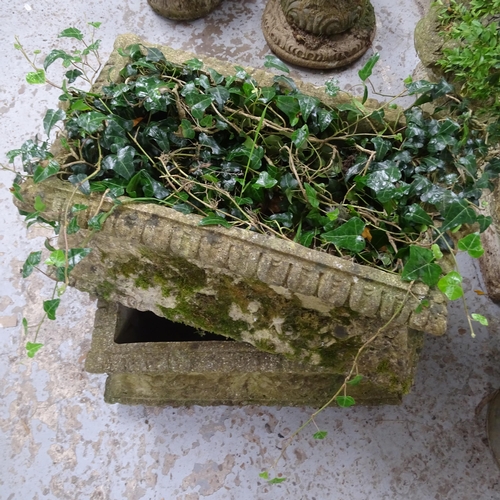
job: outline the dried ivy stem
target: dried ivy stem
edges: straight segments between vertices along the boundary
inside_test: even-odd
[[[387,329],[400,313],[405,305],[409,295],[411,294],[411,289],[415,281],[410,282],[404,299],[388,321],[376,331],[376,333],[365,342],[358,350],[353,361],[351,368],[340,387],[334,395],[322,406],[311,415],[306,422],[293,432],[291,436],[287,438],[287,442],[283,448],[278,458],[276,459],[271,468],[275,468],[292,442],[293,438],[297,435],[312,422],[315,422],[315,417],[332,404],[341,393],[345,393],[347,388],[347,383],[357,369],[358,360],[365,349],[386,329]]]

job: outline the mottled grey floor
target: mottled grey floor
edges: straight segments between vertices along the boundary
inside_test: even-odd
[[[450,305],[450,323],[447,336],[427,339],[414,388],[401,407],[327,409],[317,419],[319,427],[330,432],[324,441],[312,440],[312,430],[303,431],[286,452],[275,473],[289,477],[287,482],[270,487],[257,476],[279,456],[284,436],[295,430],[312,412],[308,408],[226,407],[175,409],[106,405],[102,399],[104,377],[85,374],[83,364],[90,340],[95,303],[76,291],[67,293],[59,310],[61,319],[46,325],[41,335],[46,345],[33,362],[24,356],[20,320],[24,313],[33,319],[40,315],[41,299],[49,297],[50,285],[41,274],[23,281],[18,272],[29,251],[42,247],[43,230],[27,231],[11,202],[9,190],[13,175],[2,171],[0,175],[0,324],[0,500],[15,499],[210,500],[312,500],[341,499],[361,500],[500,499],[500,475],[485,441],[484,410],[476,416],[475,409],[486,395],[500,386],[499,309],[473,290],[483,288],[476,267],[464,260],[470,308],[490,317],[490,328],[479,328],[476,340],[468,335],[460,303]],[[83,28],[85,21],[101,21],[102,56],[109,54],[116,34],[133,31],[149,40],[258,67],[269,52],[260,30],[260,17],[265,0],[225,0],[220,9],[202,21],[176,24],[156,16],[143,0],[70,2],[60,0],[19,2],[3,2],[0,29],[0,162],[5,162],[5,153],[42,131],[41,119],[46,109],[55,107],[58,91],[47,86],[31,87],[23,79],[29,67],[12,45],[17,34],[27,48],[48,52],[56,46],[56,34],[71,25]],[[429,0],[373,0],[379,27],[373,50],[380,51],[381,60],[371,81],[381,93],[396,94],[417,63],[412,41],[412,29]],[[359,63],[345,72],[320,73],[295,70],[293,75],[318,84],[335,75],[347,90],[357,83],[356,73],[370,53]]]

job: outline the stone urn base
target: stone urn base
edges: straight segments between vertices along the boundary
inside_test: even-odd
[[[192,20],[203,17],[212,11],[220,4],[222,0],[148,0],[148,3],[155,12],[160,15],[169,19],[181,21],[182,20]]]
[[[342,67],[350,64],[362,56],[370,46],[374,38],[376,29],[375,13],[372,5],[369,1],[361,19],[351,28],[343,33],[329,36],[324,35],[316,36],[288,22],[282,9],[280,0],[269,0],[264,11],[262,21],[262,27],[265,38],[272,51],[281,59],[295,65],[315,69],[332,69]]]
[[[104,396],[106,403],[141,404],[156,406],[225,405],[320,406],[328,401],[343,382],[344,377],[331,367],[322,367],[289,360],[281,356],[260,351],[248,343],[216,339],[208,333],[200,337],[194,330],[191,336],[187,326],[157,317],[153,320],[144,313],[118,304],[100,300],[96,315],[91,347],[84,366],[89,373],[108,373]],[[360,384],[349,388],[349,394],[355,398],[356,403],[365,405],[400,404],[404,393],[408,391],[413,376],[409,375],[406,386],[391,382],[390,378],[364,381]],[[416,346],[408,351],[409,357],[401,362],[414,366],[415,350],[421,346],[422,334],[415,333],[411,340]]]

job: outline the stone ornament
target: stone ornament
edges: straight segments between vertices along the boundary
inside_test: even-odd
[[[283,60],[296,65],[316,69],[331,69],[345,66],[353,62],[364,54],[373,41],[376,27],[374,10],[369,0],[269,0],[263,13],[262,27],[265,38],[272,51]]]
[[[185,20],[193,20],[203,17],[212,11],[220,4],[222,0],[148,0],[148,3],[156,13],[166,18],[178,21]]]
[[[326,1],[290,0],[281,0],[281,5],[288,23],[296,26],[307,32],[318,35],[327,35],[329,36],[342,33],[350,28],[361,19],[365,11],[366,5],[366,0],[360,0],[352,1],[348,0]]]

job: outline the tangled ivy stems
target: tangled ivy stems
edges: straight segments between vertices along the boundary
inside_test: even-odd
[[[489,155],[486,130],[445,80],[435,83],[406,80],[403,95],[415,95],[415,103],[404,111],[389,102],[375,108],[368,102],[368,82],[379,55],[375,54],[359,72],[364,97],[334,101],[339,89],[332,80],[326,83],[324,100],[302,93],[288,75],[288,68],[275,56],[266,57],[265,67],[281,70],[270,86],[262,86],[239,65],[232,76],[224,76],[194,58],[180,65],[167,61],[159,49],[133,44],[120,53],[128,59],[117,82],[85,91],[70,86],[78,77],[90,85],[100,66],[97,40],[86,44],[80,30],[71,27],[60,34],[84,43],[81,51],[52,50],[41,69],[16,39],[16,46],[34,67],[27,77],[29,83],[48,83],[45,70],[59,58],[68,70],[61,86],[61,108],[47,111],[43,123],[47,141],[31,140],[7,154],[16,176],[11,192],[21,200],[23,180],[30,177],[37,184],[54,175],[73,184],[75,192],[96,193],[113,201],[113,211],[126,203],[158,203],[181,212],[201,215],[200,226],[238,227],[292,240],[300,245],[397,274],[407,282],[421,281],[430,287],[438,287],[451,300],[463,297],[462,278],[458,270],[448,271],[444,261],[453,261],[456,269],[455,253],[460,249],[478,258],[483,252],[479,235],[492,221],[480,211],[480,198],[500,172],[500,160]],[[56,280],[53,296],[43,303],[46,318],[53,319],[73,267],[92,250],[87,246],[93,232],[100,230],[110,212],[99,211],[86,222],[92,233],[80,248],[68,248],[67,236],[79,231],[78,213],[88,207],[72,203],[73,195],[68,201],[62,222],[45,221],[43,200],[37,197],[33,212],[25,214],[29,225],[39,222],[50,224],[63,243],[61,250],[46,242],[49,257],[45,262]],[[372,338],[360,350],[344,383],[331,401],[345,408],[355,403],[347,393],[348,386],[361,382],[356,362]],[[42,263],[42,251],[31,253],[23,266],[23,276],[27,277]],[[40,323],[33,340],[25,345],[31,358],[42,345],[36,342]],[[488,324],[481,314],[469,313],[464,302],[472,335],[474,320]],[[50,149],[50,132],[60,124],[56,149]],[[436,102],[432,115],[423,111],[422,104]],[[389,108],[396,108],[397,118],[386,119]],[[327,434],[319,429],[314,437],[321,439]],[[21,159],[22,173],[13,163]],[[423,299],[419,310],[430,305]]]

